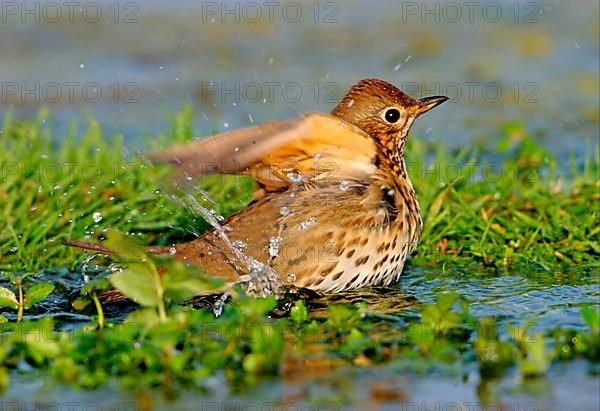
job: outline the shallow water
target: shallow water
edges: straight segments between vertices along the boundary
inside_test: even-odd
[[[341,369],[325,377],[284,381],[278,380],[268,381],[250,392],[229,392],[221,377],[212,378],[209,384],[212,388],[208,394],[188,393],[173,401],[168,401],[153,392],[141,392],[134,396],[122,392],[115,386],[92,392],[50,388],[42,381],[22,380],[15,383],[19,388],[8,393],[3,400],[5,406],[51,409],[110,409],[141,409],[140,404],[150,404],[155,409],[200,410],[204,411],[215,410],[325,410],[329,411],[346,410],[466,410],[470,411],[491,410],[525,410],[542,411],[582,410],[589,411],[596,410],[600,405],[597,395],[599,384],[597,377],[585,376],[586,363],[578,362],[566,367],[557,365],[550,369],[548,379],[522,383],[512,376],[502,381],[492,381],[482,384],[478,379],[476,372],[465,370],[441,373],[423,378],[390,366],[366,369],[347,368]],[[491,400],[483,404],[476,392],[492,394]],[[573,379],[577,379],[577,384],[572,384]]]
[[[417,409],[513,409],[536,410],[592,410],[598,408],[600,381],[593,373],[594,365],[584,361],[553,364],[545,379],[522,380],[512,371],[502,379],[481,381],[475,364],[426,366],[421,373],[398,360],[382,365],[366,367],[345,366],[321,369],[287,362],[284,358],[282,379],[266,379],[255,387],[229,386],[221,374],[205,381],[207,392],[190,391],[174,399],[167,399],[159,392],[127,392],[113,386],[91,391],[76,391],[40,380],[27,373],[14,376],[10,390],[3,400],[4,404],[26,402],[31,409],[38,401],[45,406],[55,402],[61,409],[71,402],[123,409],[138,409],[142,403],[150,401],[156,409],[206,410],[239,409],[255,405],[264,410],[271,403],[296,407],[300,409]],[[555,281],[541,280],[534,275],[511,275],[459,269],[443,272],[412,267],[408,264],[399,283],[385,289],[362,290],[314,298],[309,303],[312,315],[317,317],[324,313],[326,304],[367,302],[373,316],[381,315],[388,321],[404,324],[416,319],[415,305],[434,301],[437,293],[452,290],[459,291],[470,302],[470,311],[477,317],[497,316],[501,325],[522,325],[529,319],[536,320],[535,332],[542,332],[559,327],[578,329],[583,327],[578,308],[585,304],[599,304],[599,276],[588,273],[573,274]],[[39,275],[39,279],[55,283],[60,290],[33,310],[25,318],[53,315],[62,330],[74,329],[90,321],[88,315],[74,312],[69,302],[76,297],[84,281],[80,271],[49,270]],[[106,307],[106,318],[116,321],[122,319],[135,305],[126,303]],[[91,277],[108,274],[109,270],[90,264],[87,273]]]

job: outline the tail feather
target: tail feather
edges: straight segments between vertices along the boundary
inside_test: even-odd
[[[69,240],[64,242],[65,245],[72,247],[104,254],[114,254],[115,251],[101,244],[81,241],[73,241]],[[128,298],[117,290],[115,289],[111,289],[99,294],[99,298],[102,303],[111,304],[129,300]],[[146,251],[147,251],[153,254],[168,254],[168,247],[146,247]],[[159,268],[159,275],[163,275],[163,270]]]
[[[77,241],[68,240],[63,243],[68,246],[91,251],[104,254],[115,254],[114,250],[111,249],[101,244],[93,243],[89,242]],[[154,246],[150,246],[145,248],[146,251],[152,254],[160,255],[169,253],[169,247]]]
[[[107,247],[103,245],[89,242],[75,241],[67,240],[64,244],[69,246],[96,252],[106,254],[114,254],[114,251]]]

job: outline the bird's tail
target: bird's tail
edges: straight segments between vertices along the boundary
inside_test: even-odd
[[[68,246],[95,252],[99,253],[113,255],[115,251],[101,244],[79,241],[74,241],[68,240],[63,243]],[[152,246],[150,247],[145,247],[146,251],[152,254],[158,255],[169,254],[169,247]]]
[[[114,251],[107,247],[103,245],[89,242],[75,241],[67,240],[64,244],[68,246],[96,252],[106,254],[114,254]]]
[[[64,242],[65,245],[98,253],[111,255],[115,254],[115,251],[101,244],[81,241],[73,241],[69,240]],[[111,304],[126,301],[129,299],[116,289],[110,289],[99,294],[98,297],[102,303]],[[168,253],[168,247],[146,247],[145,249],[150,253],[159,255]],[[159,268],[159,276],[163,271]]]

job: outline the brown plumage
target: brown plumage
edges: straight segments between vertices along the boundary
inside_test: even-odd
[[[415,100],[389,83],[373,79],[364,79],[351,88],[330,115],[321,113],[309,114],[297,119],[270,123],[261,126],[239,130],[196,141],[184,146],[148,155],[153,162],[169,162],[189,176],[216,173],[241,174],[253,177],[257,183],[254,202],[225,222],[230,240],[244,242],[246,254],[273,267],[283,281],[307,288],[330,291],[339,291],[374,285],[386,285],[398,279],[406,258],[420,239],[422,225],[418,203],[403,160],[403,153],[408,131],[416,117],[448,99],[441,96]],[[234,281],[247,272],[214,230],[195,240],[176,246],[175,257],[191,264],[199,264],[210,274]],[[155,252],[167,252],[167,249],[155,248]]]

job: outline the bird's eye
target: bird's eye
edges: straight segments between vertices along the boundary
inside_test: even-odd
[[[400,112],[398,109],[394,108],[390,108],[388,109],[387,109],[384,115],[385,120],[389,123],[393,124],[397,122],[400,118]]]

